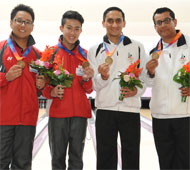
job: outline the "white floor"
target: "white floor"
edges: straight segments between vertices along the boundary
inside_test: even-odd
[[[157,156],[154,144],[153,139],[152,133],[151,133],[142,127],[141,130],[141,139],[140,168],[142,170],[159,170],[159,168]],[[33,170],[51,170],[51,160],[48,142],[48,138],[47,137],[44,143],[39,151],[35,157],[33,161]],[[82,170],[95,170],[96,168],[96,156],[93,141],[91,137],[88,129],[85,146],[83,160],[84,158],[84,169]]]

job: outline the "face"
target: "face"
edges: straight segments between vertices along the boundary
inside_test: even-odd
[[[67,48],[72,48],[77,40],[78,40],[79,37],[81,32],[82,32],[82,28],[81,24],[78,20],[72,19],[67,19],[64,25],[65,26],[60,26],[60,29],[63,34],[64,38],[63,40],[64,46],[65,44]]]
[[[162,38],[163,39],[169,39],[173,38],[176,34],[176,32],[175,28],[177,24],[177,20],[175,19],[173,20],[169,13],[170,12],[163,12],[165,13],[157,14],[154,16],[155,26],[154,26],[157,32]]]
[[[18,11],[16,15],[13,19],[13,20],[10,21],[10,27],[11,27],[13,32],[15,36],[15,37],[20,38],[28,38],[28,37],[31,33],[33,31],[33,27],[34,27],[31,15],[27,12],[23,11]]]
[[[106,28],[108,37],[110,36],[111,37],[120,37],[121,35],[122,30],[125,26],[125,21],[123,21],[122,13],[119,11],[116,10],[108,12],[106,16],[105,21],[102,22],[103,26]]]

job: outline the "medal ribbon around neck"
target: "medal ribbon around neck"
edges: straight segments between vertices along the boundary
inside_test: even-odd
[[[124,37],[123,33],[122,36],[121,36],[119,41],[116,47],[110,52],[109,51],[105,43],[104,42],[105,52],[107,57],[111,57],[113,55],[117,48],[119,44],[123,41]]]
[[[162,50],[167,48],[177,41],[181,36],[182,35],[181,31],[179,31],[174,38],[165,48],[161,49],[161,39],[160,39],[158,47],[158,48],[159,49],[154,51],[156,52],[160,55]]]
[[[83,62],[87,62],[87,57],[84,51],[80,45],[79,45],[78,49],[80,54],[83,56],[82,57],[79,55],[76,56],[79,60]],[[60,43],[58,43],[58,47],[59,47],[71,55],[75,56],[75,54],[71,51],[66,48]]]
[[[13,43],[9,37],[8,39],[8,44],[10,48],[17,60],[17,61],[22,60],[22,59],[28,57],[26,56],[30,53],[31,47],[31,46],[28,47],[22,56],[19,55],[14,46]]]

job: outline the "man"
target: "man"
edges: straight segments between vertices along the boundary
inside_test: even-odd
[[[155,143],[159,159],[160,167],[162,170],[177,169],[185,170],[190,169],[190,102],[189,98],[190,94],[190,88],[184,87],[180,89],[181,85],[173,81],[173,77],[182,66],[190,60],[190,38],[182,34],[180,30],[176,30],[177,20],[174,13],[171,9],[165,7],[163,8],[159,8],[154,12],[153,17],[154,27],[158,34],[160,35],[161,39],[153,50],[150,51],[150,55],[149,60],[146,65],[148,72],[146,75],[146,83],[152,87],[151,109],[153,120],[153,131]],[[187,101],[185,102],[181,102],[181,96],[188,96]]]
[[[32,158],[32,152],[35,133],[36,126],[38,115],[38,104],[37,91],[36,86],[41,89],[43,86],[42,81],[36,81],[36,74],[29,72],[29,64],[32,60],[36,60],[40,53],[34,46],[35,42],[31,34],[32,30],[33,32],[34,14],[33,9],[26,5],[20,4],[13,9],[11,13],[11,17],[10,26],[12,30],[10,37],[6,40],[0,42],[0,170],[10,169],[23,170],[31,170]]]
[[[140,132],[140,113],[141,102],[140,97],[145,90],[135,87],[133,91],[128,88],[121,88],[118,80],[112,80],[117,77],[118,77],[119,73],[125,71],[131,63],[135,62],[139,59],[141,60],[145,56],[144,47],[139,43],[122,34],[122,30],[125,26],[125,16],[122,10],[117,7],[111,7],[106,9],[103,15],[103,27],[105,27],[107,32],[102,41],[104,42],[91,48],[88,53],[88,59],[95,72],[93,80],[93,87],[96,92],[96,97],[95,101],[97,109],[96,116],[96,130],[97,152],[97,169],[117,169],[117,143],[118,133],[120,134],[122,158],[122,169],[139,169]],[[122,93],[124,100],[122,101],[119,100],[120,93]]]
[[[63,14],[60,29],[62,33],[59,39],[58,45],[54,47],[55,52],[53,56],[55,56],[54,61],[56,61],[60,56],[63,63],[63,68],[65,69],[74,76],[72,84],[70,88],[66,88],[62,85],[58,85],[54,87],[47,85],[43,91],[44,96],[53,100],[49,112],[50,116],[49,121],[49,141],[52,159],[52,170],[65,170],[66,166],[65,159],[66,161],[67,148],[68,150],[68,169],[73,170],[82,170],[83,166],[83,162],[82,159],[86,133],[87,123],[87,118],[91,118],[91,109],[90,104],[87,98],[86,93],[92,93],[92,82],[91,78],[94,73],[92,69],[87,61],[86,50],[80,47],[78,39],[82,31],[82,25],[84,21],[83,17],[79,13],[75,11],[68,11]],[[82,64],[84,68],[82,70]],[[59,100],[61,96],[62,100]]]

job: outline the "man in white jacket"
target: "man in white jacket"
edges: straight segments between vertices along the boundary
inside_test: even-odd
[[[146,65],[147,70],[147,74],[145,74],[146,83],[152,88],[152,95],[151,102],[150,106],[153,119],[153,131],[155,143],[159,159],[160,167],[163,170],[178,169],[185,170],[190,169],[190,97],[190,87],[185,87],[181,88],[181,85],[177,83],[173,80],[173,77],[182,66],[190,61],[190,38],[182,34],[180,30],[175,29],[177,23],[174,12],[168,8],[164,7],[165,8],[159,8],[154,12],[153,17],[154,25],[155,29],[161,38],[156,47],[152,50],[150,52],[149,60]],[[187,96],[186,102],[181,101],[182,96]]]
[[[133,169],[138,170],[139,168],[140,133],[140,113],[141,102],[140,97],[144,91],[144,87],[143,89],[135,87],[133,91],[128,88],[121,88],[118,80],[112,80],[115,78],[122,72],[126,70],[130,64],[135,62],[139,59],[142,60],[145,55],[144,48],[142,44],[127,37],[122,34],[122,30],[125,26],[125,16],[122,10],[117,7],[110,7],[104,12],[102,25],[106,28],[106,34],[103,39],[103,43],[97,45],[91,48],[88,53],[88,59],[95,72],[95,75],[93,79],[93,87],[96,92],[96,96],[95,103],[97,108],[96,117],[96,130],[97,152],[97,170],[104,169],[117,169],[117,141],[118,133],[120,134],[122,154],[122,169]],[[118,100],[121,92],[124,97],[123,101]],[[140,68],[142,68],[142,64],[140,64]]]

